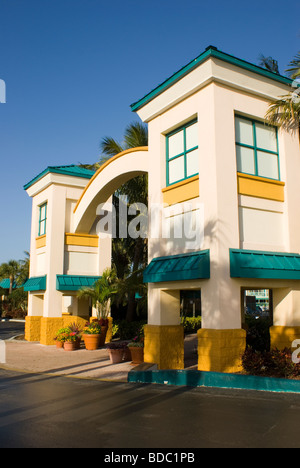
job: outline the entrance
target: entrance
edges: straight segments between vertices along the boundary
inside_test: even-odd
[[[270,328],[273,324],[273,294],[271,289],[266,289],[262,288],[258,289],[250,289],[242,288],[242,321],[243,327],[247,332],[247,346],[249,346],[256,351],[270,351]]]
[[[185,368],[193,368],[197,369],[198,365],[198,350],[197,352],[198,342],[197,331],[201,326],[201,290],[180,290],[180,310],[181,320],[184,326],[185,330],[184,359]]]

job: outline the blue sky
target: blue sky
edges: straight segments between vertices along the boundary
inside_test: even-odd
[[[54,0],[0,0],[0,79],[5,81],[7,89],[6,104],[0,104],[0,149],[1,171],[0,196],[1,203],[0,252],[0,263],[24,257],[23,252],[30,249],[31,201],[23,189],[24,185],[48,166],[96,162],[99,157],[99,142],[106,135],[121,140],[126,126],[139,118],[130,110],[130,104],[138,100],[168,77],[202,53],[208,45],[214,45],[225,52],[257,64],[260,53],[277,59],[282,75],[290,61],[300,49],[300,5],[293,3],[284,10],[282,2],[271,0],[246,2],[229,0],[206,2],[198,0]]]

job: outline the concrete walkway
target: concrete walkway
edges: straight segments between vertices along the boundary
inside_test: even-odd
[[[5,364],[0,364],[0,368],[17,371],[35,373],[45,373],[59,375],[66,375],[71,377],[86,378],[109,381],[124,382],[128,382],[128,373],[135,368],[130,362],[126,362],[119,364],[111,364],[107,350],[104,348],[94,351],[87,351],[82,343],[82,349],[71,352],[67,352],[63,349],[57,349],[56,346],[45,346],[35,342],[30,342],[14,339],[5,341]],[[197,360],[196,347],[197,335],[189,335],[185,341],[185,367],[189,369],[195,369]]]

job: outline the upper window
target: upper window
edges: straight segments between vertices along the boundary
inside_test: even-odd
[[[199,163],[198,140],[198,128],[197,121],[193,121],[167,135],[166,140],[167,166],[167,186],[184,180],[199,174]]]
[[[236,144],[237,164],[237,172],[278,180],[280,179],[277,128],[268,126],[263,123],[242,117],[235,117]]]
[[[39,230],[38,235],[41,236],[45,235],[46,233],[47,215],[47,203],[46,203],[39,207]]]

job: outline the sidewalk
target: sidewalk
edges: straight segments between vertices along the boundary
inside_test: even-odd
[[[22,372],[43,373],[81,378],[88,378],[102,380],[121,382],[128,382],[128,373],[137,367],[128,362],[117,364],[111,364],[107,350],[104,348],[94,351],[88,351],[83,347],[79,350],[72,352],[67,352],[62,349],[57,349],[56,346],[44,346],[37,342],[30,342],[13,339],[5,341],[6,347],[6,364],[0,364],[0,368]],[[197,359],[195,352],[196,340],[196,335],[191,335],[185,338],[185,367],[191,369],[197,368],[195,359]]]
[[[23,341],[8,340],[6,342],[6,364],[0,364],[0,368],[24,372],[41,373],[45,373],[57,375],[66,375],[72,377],[88,378],[121,382],[127,382],[128,373],[135,367],[129,362],[111,365],[108,354],[107,349],[101,349],[94,351],[88,351],[84,348],[71,352],[67,352],[62,349],[57,349],[56,346],[46,346],[35,343]]]

